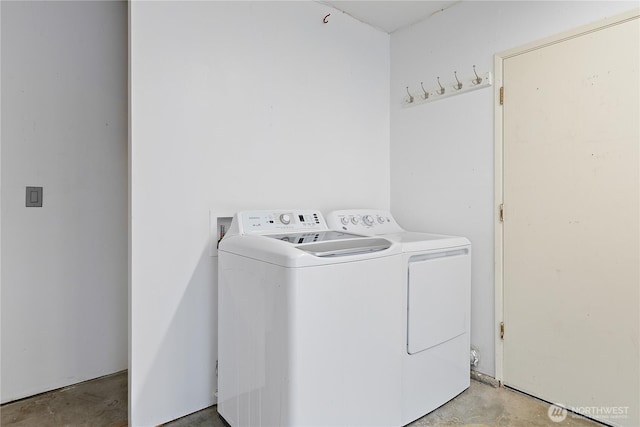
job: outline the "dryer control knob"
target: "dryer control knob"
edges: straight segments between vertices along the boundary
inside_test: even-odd
[[[378,223],[383,224],[384,222],[384,218],[380,216],[377,216],[377,219]]]
[[[362,219],[364,224],[368,226],[372,226],[374,223],[374,218],[370,215],[364,215]]]
[[[343,216],[341,219],[341,223],[344,225],[347,225],[349,222],[349,218],[347,216]]]
[[[289,224],[291,220],[291,219],[290,215],[286,214],[281,214],[279,218],[280,218],[280,221],[284,224]]]
[[[357,225],[359,222],[359,218],[355,216],[354,215],[351,219],[351,222],[355,225]]]

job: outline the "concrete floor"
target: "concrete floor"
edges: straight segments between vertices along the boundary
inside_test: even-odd
[[[127,372],[119,373],[3,405],[0,409],[2,427],[127,427]],[[547,414],[549,407],[547,403],[508,389],[495,387],[472,379],[470,388],[451,401],[410,425],[412,427],[434,426],[501,427],[601,427],[601,424],[570,414],[561,422],[553,422]],[[165,424],[166,427],[226,427],[219,417],[214,406]]]
[[[127,371],[115,374],[70,386],[17,401],[5,404],[0,407],[0,426],[5,427],[100,427],[127,427],[128,407],[128,382]]]

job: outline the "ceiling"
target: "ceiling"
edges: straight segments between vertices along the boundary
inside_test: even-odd
[[[424,0],[325,0],[319,0],[320,3],[330,6],[343,12],[362,22],[366,23],[384,32],[391,33],[397,30],[411,25],[421,21],[457,3],[462,0],[448,1]]]

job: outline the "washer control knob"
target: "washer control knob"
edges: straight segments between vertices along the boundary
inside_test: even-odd
[[[281,222],[286,225],[287,224],[289,224],[291,220],[291,218],[289,214],[281,214],[280,217],[279,216]]]
[[[343,216],[341,219],[341,223],[344,225],[347,225],[349,222],[349,218],[347,216]]]
[[[377,216],[377,219],[378,223],[383,224],[384,222],[384,218],[380,216]]]
[[[374,220],[373,216],[369,215],[365,215],[362,219],[364,224],[368,226],[372,226],[374,224]]]
[[[359,222],[359,218],[355,216],[354,215],[351,219],[351,222],[355,225],[357,225]]]

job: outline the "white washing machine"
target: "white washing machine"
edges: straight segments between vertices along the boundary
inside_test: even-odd
[[[405,425],[421,417],[442,405],[470,386],[470,301],[471,267],[470,263],[471,245],[468,239],[461,237],[405,231],[397,223],[389,212],[370,209],[352,209],[332,212],[326,216],[329,227],[344,231],[383,237],[401,245],[403,259],[398,287],[402,292],[399,302],[402,306],[403,315],[402,330],[403,340],[401,402],[401,424]]]
[[[399,305],[388,303],[402,298],[402,290],[395,286],[402,263],[401,245],[380,237],[368,237],[328,229],[320,212],[307,210],[241,212],[234,216],[231,227],[219,245],[218,412],[230,426],[400,426],[401,414],[402,314]]]

